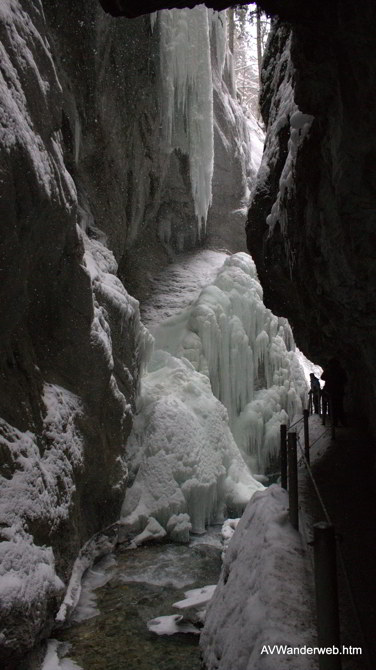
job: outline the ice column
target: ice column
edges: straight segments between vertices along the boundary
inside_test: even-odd
[[[301,415],[303,401],[307,391],[303,370],[297,358],[291,329],[286,319],[276,317],[263,303],[263,292],[258,279],[254,262],[248,254],[238,253],[228,258],[213,284],[206,287],[190,311],[186,334],[182,338],[180,355],[189,360],[196,369],[209,377],[214,395],[224,404],[228,412],[231,430],[244,457],[254,471],[264,471],[274,465],[279,445],[279,425],[293,419],[296,414]]]
[[[162,142],[167,153],[179,149],[188,155],[191,185],[199,234],[205,224],[212,197],[212,181],[214,152],[213,129],[213,98],[212,75],[210,52],[210,25],[208,11],[205,6],[199,6],[193,9],[182,9],[164,10],[158,13],[160,36],[160,91],[162,122]]]

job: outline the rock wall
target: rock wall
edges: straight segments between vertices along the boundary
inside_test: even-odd
[[[205,235],[198,239],[188,153],[182,147],[166,152],[161,143],[161,102],[159,92],[159,33],[147,16],[133,21],[108,17],[95,0],[71,3],[66,0],[5,0],[0,7],[1,64],[0,69],[1,120],[0,133],[0,308],[2,328],[0,334],[0,602],[0,660],[7,669],[18,667],[18,659],[36,642],[48,635],[70,578],[74,561],[87,541],[117,520],[127,480],[124,451],[131,424],[140,371],[151,343],[139,319],[138,304],[125,288],[142,297],[155,270],[168,262],[175,251],[203,243]],[[226,217],[247,190],[246,158],[248,129],[236,130],[240,111],[217,67],[217,143],[212,211],[207,230],[222,247],[229,238]]]
[[[256,262],[265,291],[266,302],[274,311],[287,317],[292,324],[297,343],[309,356],[322,364],[332,355],[340,357],[350,373],[351,387],[348,402],[358,411],[365,413],[374,424],[375,380],[375,349],[373,339],[375,323],[375,238],[373,233],[375,214],[375,187],[372,167],[376,149],[373,118],[376,57],[373,35],[376,13],[374,3],[363,1],[355,13],[347,2],[336,3],[336,11],[319,2],[303,6],[295,1],[279,9],[283,18],[285,13],[290,23],[277,26],[270,40],[263,70],[262,112],[268,127],[265,153],[258,183],[255,188],[247,225],[248,247]],[[279,3],[263,2],[266,9]]]
[[[86,200],[77,192],[81,188],[71,159],[75,148],[68,132],[63,72],[59,69],[42,3],[22,0],[3,3],[0,9],[1,28],[1,164],[0,194],[1,248],[0,419],[1,470],[0,485],[1,540],[0,544],[1,656],[3,667],[13,667],[19,656],[50,631],[53,613],[63,597],[75,558],[89,537],[117,520],[126,481],[124,447],[131,425],[143,346],[147,341],[139,320],[138,305],[117,279],[114,255],[101,244],[93,227],[78,224],[83,220]]]

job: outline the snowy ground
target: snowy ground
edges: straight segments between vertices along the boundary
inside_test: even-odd
[[[300,448],[304,448],[302,423],[295,426],[299,437],[299,513],[300,535],[293,529],[288,520],[288,495],[276,485],[253,497],[238,524],[233,520],[224,526],[226,543],[231,540],[224,558],[224,564],[217,589],[209,606],[201,643],[207,670],[272,670],[317,668],[317,655],[296,652],[291,654],[291,648],[314,647],[317,643],[314,616],[313,577],[313,551],[309,543],[313,534],[313,518],[311,514],[313,489],[306,483],[311,481]],[[330,423],[324,426],[319,415],[311,415],[309,420],[310,452],[310,461],[314,468],[333,447]],[[285,652],[275,649],[271,654],[269,647],[275,645],[286,645]],[[325,518],[324,511],[320,508],[321,519]]]

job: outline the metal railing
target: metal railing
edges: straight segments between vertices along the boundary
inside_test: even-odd
[[[332,649],[335,647],[340,648],[340,633],[337,576],[337,555],[339,560],[344,577],[350,603],[363,645],[363,653],[367,668],[373,669],[367,643],[361,622],[359,611],[354,596],[349,575],[338,536],[335,532],[335,528],[310,465],[310,449],[321,440],[330,433],[333,440],[335,434],[332,425],[324,431],[310,445],[309,438],[309,409],[303,411],[303,416],[288,427],[281,424],[280,431],[280,450],[281,486],[287,490],[289,497],[289,519],[295,529],[299,531],[298,470],[298,464],[303,463],[306,468],[319,502],[325,521],[320,522],[313,525],[313,537],[314,565],[317,619],[318,646]],[[330,653],[319,656],[319,670],[341,670],[341,656]],[[296,427],[303,421],[304,430],[304,448],[301,442]],[[298,445],[301,457],[298,460]]]

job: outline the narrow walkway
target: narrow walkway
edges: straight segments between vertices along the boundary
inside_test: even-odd
[[[341,630],[341,644],[363,648],[366,641],[370,659],[368,665],[364,650],[362,656],[343,656],[343,670],[370,670],[376,666],[376,644],[375,640],[376,620],[376,496],[375,457],[373,440],[361,424],[353,421],[349,428],[337,428],[335,441],[330,440],[330,433],[312,447],[311,454],[312,471],[325,505],[338,535],[342,537],[342,551],[365,640],[363,639],[349,595],[346,577],[338,559]],[[302,472],[306,467],[301,464],[300,491],[302,508],[309,534],[313,524],[325,519],[310,478]],[[325,430],[317,416],[311,416],[310,421],[311,432],[317,435]]]

